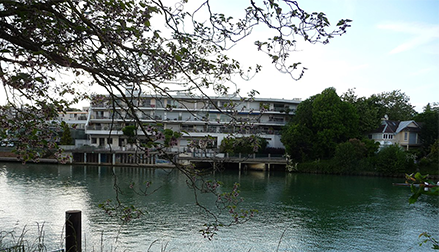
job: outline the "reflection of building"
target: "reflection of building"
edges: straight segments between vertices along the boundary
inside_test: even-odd
[[[282,99],[266,99],[256,98],[250,101],[243,101],[239,98],[226,96],[222,97],[196,98],[178,94],[171,99],[163,96],[141,95],[132,100],[136,108],[135,113],[143,125],[152,125],[185,133],[182,138],[178,140],[177,146],[182,150],[193,140],[201,139],[208,135],[213,136],[216,147],[220,144],[222,139],[232,133],[238,133],[242,136],[253,134],[257,134],[268,141],[268,147],[277,148],[283,148],[280,138],[280,131],[288,119],[288,113],[293,114],[301,99],[286,100]],[[132,114],[121,102],[110,101],[108,96],[101,96],[100,99],[91,104],[86,128],[89,144],[97,147],[106,148],[110,147],[114,150],[122,150],[130,147],[127,137],[123,134],[122,129],[129,125],[135,125]],[[233,123],[232,117],[236,119],[237,123]],[[138,130],[140,140],[142,135]],[[117,105],[113,107],[113,102]]]
[[[420,146],[420,141],[418,133],[419,133],[420,129],[419,125],[414,121],[397,121],[383,120],[381,126],[368,136],[375,141],[380,143],[380,147],[396,144],[407,149],[411,147]]]

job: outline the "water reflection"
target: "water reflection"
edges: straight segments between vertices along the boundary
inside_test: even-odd
[[[0,210],[1,214],[0,221],[2,231],[9,231],[16,227],[19,236],[23,227],[25,226],[29,235],[36,235],[38,228],[44,227],[46,238],[58,244],[53,246],[60,246],[64,219],[64,213],[66,209],[86,209],[89,204],[89,197],[86,187],[70,179],[71,176],[63,170],[56,166],[27,165],[23,166],[20,164],[7,164],[2,166],[0,174]],[[87,215],[83,221],[88,222]]]
[[[235,182],[241,183],[241,194],[245,199],[242,207],[259,209],[259,213],[254,220],[245,224],[222,229],[214,241],[203,239],[198,231],[209,219],[194,203],[194,194],[187,186],[185,176],[174,170],[164,169],[125,168],[45,165],[25,165],[8,163],[0,165],[0,231],[22,226],[35,227],[36,223],[45,223],[46,243],[54,248],[60,247],[65,210],[81,209],[83,213],[83,228],[87,251],[100,250],[103,245],[105,251],[145,251],[153,243],[153,251],[158,251],[166,245],[166,251],[275,251],[279,245],[280,251],[391,251],[400,250],[421,251],[426,248],[417,246],[419,234],[426,231],[439,235],[439,201],[435,198],[424,198],[414,205],[408,205],[409,189],[392,187],[396,179],[363,177],[347,177],[323,175],[247,172],[240,174],[235,171],[214,174],[216,178],[224,183],[223,190],[231,190]],[[125,204],[133,204],[147,214],[129,225],[120,225],[116,219],[107,217],[98,207],[99,203],[115,197],[114,174],[121,189],[120,199]],[[147,197],[139,195],[129,189],[129,183],[141,185],[146,181],[152,181],[151,190],[160,189]],[[211,195],[200,195],[199,201],[213,209]],[[101,235],[106,243],[101,246]]]

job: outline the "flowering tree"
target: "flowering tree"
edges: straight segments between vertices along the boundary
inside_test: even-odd
[[[299,7],[297,1],[283,0],[250,1],[240,18],[215,12],[210,0],[192,3],[187,0],[177,0],[172,3],[155,0],[6,0],[0,3],[0,78],[9,104],[1,109],[0,119],[2,135],[13,135],[19,145],[17,149],[24,161],[34,158],[33,152],[37,146],[40,151],[57,148],[52,137],[56,135],[56,127],[47,125],[53,118],[81,99],[90,99],[94,102],[104,102],[111,107],[123,107],[129,121],[146,139],[140,147],[146,152],[152,148],[167,156],[165,149],[174,143],[179,134],[164,131],[158,126],[143,124],[136,111],[137,104],[132,100],[142,92],[173,98],[173,91],[181,91],[194,96],[202,96],[208,101],[207,93],[212,91],[219,95],[231,93],[238,95],[238,89],[232,91],[229,84],[236,78],[250,79],[261,70],[260,64],[246,68],[227,54],[229,49],[250,35],[255,27],[260,26],[272,31],[273,35],[265,39],[260,38],[253,43],[255,51],[265,53],[278,70],[299,79],[306,69],[297,62],[291,61],[291,54],[295,49],[297,36],[310,43],[327,43],[335,36],[345,34],[351,20],[340,20],[333,29],[324,13],[308,13]],[[98,96],[91,97],[82,91],[84,82],[104,88],[109,93],[109,99]],[[255,95],[256,90],[247,94],[250,99]],[[195,186],[195,176],[188,174]],[[220,111],[224,109],[210,104]],[[229,110],[234,108],[230,103]]]

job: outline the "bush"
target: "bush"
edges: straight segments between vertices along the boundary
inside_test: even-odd
[[[247,137],[236,137],[238,138],[231,137],[227,137],[223,139],[220,145],[220,152],[234,154],[240,153],[247,154],[258,153],[262,153],[266,148],[268,143],[266,139],[252,135]]]
[[[415,171],[415,167],[413,157],[407,153],[400,147],[396,145],[391,145],[380,150],[377,154],[375,160],[375,167],[376,171],[385,174],[411,173]]]
[[[60,144],[63,145],[69,145],[74,144],[73,139],[71,136],[70,128],[69,128],[68,124],[63,121],[61,122],[61,126],[63,130],[60,140]]]
[[[349,141],[342,143],[338,144],[336,148],[334,159],[336,165],[335,172],[340,173],[349,172],[357,170],[359,162],[366,156],[367,152],[366,147],[364,143],[357,139],[350,139]]]
[[[335,173],[335,169],[336,165],[334,164],[333,160],[316,160],[316,161],[301,163],[298,164],[298,172],[318,173],[330,174]]]

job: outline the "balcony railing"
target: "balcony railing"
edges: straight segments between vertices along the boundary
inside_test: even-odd
[[[117,131],[121,131],[123,127],[119,126],[114,126],[112,127],[108,126],[104,126],[90,125],[92,126],[88,126],[87,125],[86,130],[108,130]]]

